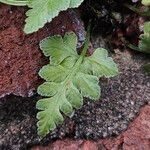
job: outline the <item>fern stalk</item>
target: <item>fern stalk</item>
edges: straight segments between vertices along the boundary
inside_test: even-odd
[[[90,41],[90,31],[91,25],[89,24],[87,31],[86,39],[84,45],[84,47],[81,54],[83,57],[86,55],[89,45]]]

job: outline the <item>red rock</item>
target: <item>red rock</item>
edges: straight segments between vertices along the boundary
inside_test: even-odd
[[[140,150],[149,150],[150,148],[150,106],[144,106],[146,107],[142,108],[141,112],[138,118],[135,119],[133,123],[132,123],[127,131],[123,134],[124,138],[123,148],[126,150],[130,149],[133,150],[139,149]]]
[[[38,71],[47,61],[41,52],[39,48],[39,41],[46,37],[51,35],[58,34],[64,35],[64,33],[70,31],[74,31],[78,36],[79,40],[78,47],[81,46],[84,39],[84,28],[83,23],[80,18],[76,11],[70,10],[66,12],[63,12],[56,18],[50,23],[46,25],[43,29],[41,29],[37,32],[29,35],[25,35],[23,31],[25,17],[25,13],[28,8],[22,7],[16,7],[0,4],[0,57],[1,55],[0,64],[0,98],[6,95],[12,94],[25,97],[29,97],[33,95],[37,87],[41,82],[38,76]]]
[[[87,141],[83,142],[83,143],[81,147],[82,150],[98,150],[97,144],[94,142],[90,141]]]
[[[150,106],[148,105],[144,107],[140,110],[140,113],[138,117],[132,122],[126,131],[116,138],[112,139],[101,140],[98,142],[98,146],[100,144],[104,145],[105,148],[109,150],[118,150],[120,148],[124,150],[149,150],[150,148]]]
[[[38,147],[33,148],[33,150],[80,150],[78,149],[82,146],[83,142],[82,140],[78,140],[76,141],[69,139],[70,140],[66,139],[64,140],[59,140],[51,144],[48,145],[50,146],[44,147],[40,146],[42,147],[36,146]]]
[[[38,146],[32,149],[35,150],[98,150],[97,146],[95,142],[88,141],[76,140],[66,139],[64,140],[59,140],[51,144],[48,144],[50,145],[46,147]]]
[[[60,141],[56,141],[56,143],[54,143],[53,148],[53,150],[61,150],[59,149],[64,150],[69,150],[73,149],[74,150],[78,150],[78,147],[80,147],[80,142],[69,141],[65,140],[67,141],[62,141],[58,140]]]
[[[92,141],[77,140],[67,139],[63,140],[59,140],[51,144],[50,144],[46,147],[35,147],[31,150],[117,150],[121,149],[126,150],[150,150],[150,106],[148,105],[141,109],[139,116],[131,123],[127,130],[119,136],[115,138],[110,139],[106,139],[100,140],[96,142]]]

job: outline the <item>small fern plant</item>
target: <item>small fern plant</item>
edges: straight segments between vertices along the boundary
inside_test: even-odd
[[[88,48],[88,43],[89,41],[87,37],[84,48],[79,56],[76,51],[77,41],[77,36],[72,32],[67,34],[63,38],[58,35],[44,39],[40,44],[40,47],[45,56],[50,57],[50,63],[42,68],[39,72],[40,77],[46,81],[38,87],[38,94],[45,97],[37,102],[36,106],[39,111],[37,115],[37,119],[39,120],[37,124],[38,128],[38,133],[41,137],[47,135],[50,131],[55,129],[57,125],[61,124],[64,119],[63,115],[70,116],[75,109],[79,109],[83,104],[83,97],[91,98],[89,99],[94,100],[98,100],[101,94],[100,95],[99,77],[112,77],[118,74],[118,69],[112,58],[108,57],[108,53],[105,49],[101,48],[96,49],[92,56],[85,56]]]
[[[11,5],[18,6],[28,6],[30,9],[26,13],[27,19],[24,21],[26,22],[25,27],[24,29],[25,33],[29,34],[35,32],[44,26],[47,22],[51,22],[54,17],[58,16],[59,12],[62,11],[66,10],[69,8],[74,8],[79,6],[83,1],[84,0],[0,0],[0,2]]]

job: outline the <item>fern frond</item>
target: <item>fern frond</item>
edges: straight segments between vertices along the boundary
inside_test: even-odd
[[[76,35],[73,33],[67,33],[63,38],[60,36],[55,36],[47,38],[40,43],[40,46],[43,52],[46,56],[50,57],[50,64],[46,65],[40,70],[39,74],[46,82],[39,86],[38,93],[43,96],[48,97],[42,99],[37,102],[37,108],[41,111],[36,115],[39,120],[38,124],[38,135],[44,136],[49,133],[49,131],[54,129],[58,124],[62,123],[64,119],[62,114],[70,116],[74,109],[80,108],[83,104],[83,97],[87,97],[93,100],[98,100],[100,96],[99,77],[105,76],[106,77],[111,77],[118,74],[118,70],[116,65],[113,61],[108,55],[107,50],[98,48],[91,57],[86,57],[82,55],[78,55],[76,51],[77,39]]]

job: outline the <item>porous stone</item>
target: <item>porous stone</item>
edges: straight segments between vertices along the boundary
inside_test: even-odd
[[[34,150],[49,150],[47,149],[56,150],[79,150],[121,150],[119,149],[126,150],[149,150],[150,148],[150,106],[148,105],[147,105],[141,109],[139,115],[130,125],[127,130],[119,136],[115,138],[106,139],[102,140],[95,141],[83,140],[73,140],[71,139],[59,140],[48,145],[47,147],[37,146],[31,149]]]
[[[38,76],[38,71],[43,65],[47,63],[47,59],[44,57],[39,48],[39,42],[43,39],[49,36],[56,35],[56,34],[63,35],[67,32],[73,31],[77,34],[78,38],[78,47],[81,47],[83,42],[85,38],[85,33],[83,23],[80,18],[78,13],[73,10],[69,10],[65,12],[60,13],[59,17],[55,18],[52,22],[47,24],[44,28],[40,29],[39,31],[29,35],[26,35],[23,31],[26,16],[24,15],[28,8],[22,7],[16,7],[0,4],[0,57],[1,55],[0,64],[0,98],[6,95],[14,94],[15,95],[25,97],[31,97],[35,93],[37,86],[42,82]]]

